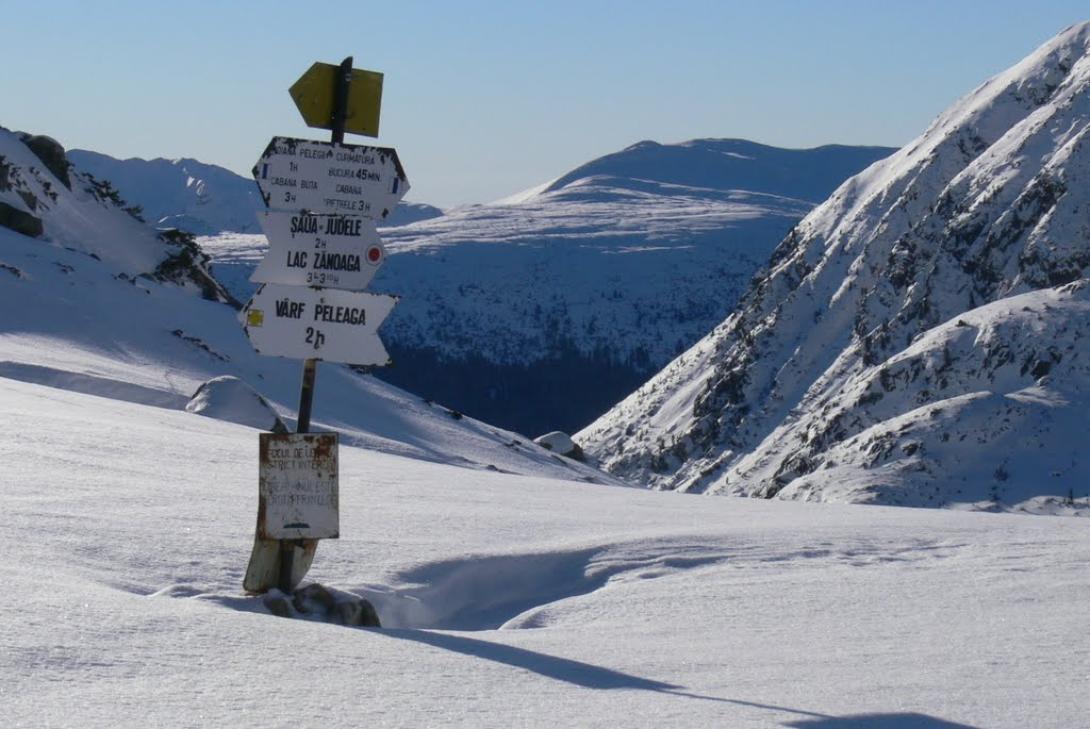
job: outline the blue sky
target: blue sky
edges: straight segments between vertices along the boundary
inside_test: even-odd
[[[947,105],[1072,23],[1090,19],[1085,2],[817,0],[610,2],[597,0],[536,2],[413,2],[409,0],[318,2],[147,2],[99,0],[92,2],[3,3],[5,72],[0,75],[0,126],[52,135],[65,144],[123,157],[195,157],[245,174],[273,134],[326,138],[302,124],[286,89],[315,60],[335,62],[353,54],[357,66],[386,73],[380,145],[397,146],[414,188],[408,198],[446,206],[496,199],[555,177],[582,163],[646,138],[669,143],[699,137],[739,137],[792,148],[836,143],[902,145],[918,134]]]

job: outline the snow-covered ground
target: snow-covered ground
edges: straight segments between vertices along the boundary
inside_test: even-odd
[[[321,543],[309,579],[373,602],[385,627],[369,630],[272,616],[261,598],[244,595],[241,583],[252,544],[257,498],[257,431],[238,422],[269,421],[272,410],[290,424],[298,389],[299,362],[255,355],[231,309],[199,284],[203,264],[195,256],[184,268],[190,278],[163,276],[164,265],[189,250],[141,225],[79,177],[64,185],[15,134],[0,132],[5,177],[0,202],[42,224],[38,239],[0,229],[0,488],[0,727],[157,727],[684,726],[849,728],[1072,727],[1085,724],[1090,651],[1084,608],[1090,598],[1090,520],[693,496],[632,488],[517,436],[338,365],[320,365],[313,423],[340,432],[340,539]],[[1085,318],[1075,287],[1012,310],[1006,326],[1035,328],[1046,305]],[[930,360],[931,340],[958,344],[956,321],[898,361],[907,369]],[[224,376],[219,397],[201,384]],[[981,316],[966,324],[990,331]]]
[[[1090,601],[1090,521],[898,508],[717,499],[476,471],[353,447],[341,447],[341,539],[321,543],[310,579],[372,599],[386,627],[372,631],[274,617],[241,590],[256,508],[257,430],[195,415],[0,378],[3,515],[0,610],[0,717],[8,727],[666,726],[939,728],[956,726],[1069,729],[1084,724],[1090,705],[1085,686],[1090,658],[1084,606]]]

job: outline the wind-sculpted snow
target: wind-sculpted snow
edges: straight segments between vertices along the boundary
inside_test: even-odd
[[[382,231],[390,256],[370,288],[402,294],[401,302],[382,328],[396,365],[381,376],[410,390],[434,397],[489,421],[535,435],[552,430],[573,430],[588,422],[694,342],[730,312],[754,272],[785,233],[812,208],[812,201],[745,188],[713,187],[752,178],[756,187],[772,187],[786,168],[827,180],[826,194],[842,177],[889,152],[882,148],[822,148],[818,150],[782,150],[727,139],[720,145],[750,153],[741,172],[712,140],[678,145],[654,145],[661,154],[645,156],[642,144],[589,164],[596,172],[488,205],[460,208],[436,219]],[[264,255],[263,240],[245,235],[204,239],[218,275],[242,297],[251,289],[247,277],[257,259]]]
[[[234,423],[0,378],[0,413],[11,426],[1,431],[3,514],[0,607],[0,701],[4,727],[395,727],[761,727],[1065,729],[1084,726],[1090,704],[1082,681],[1090,639],[1084,626],[1089,595],[1090,522],[931,510],[714,499],[460,468],[455,460],[426,462],[342,442],[340,452],[340,539],[322,541],[309,577],[338,598],[367,599],[377,608],[383,629],[363,629],[274,616],[262,596],[245,595],[241,583],[252,542],[257,490],[256,431]]]
[[[919,139],[845,183],[785,238],[734,313],[703,340],[576,438],[614,473],[661,488],[771,496],[939,505],[966,502],[1006,509],[1035,497],[1085,495],[1090,470],[1075,454],[1068,426],[1085,405],[1083,283],[1090,261],[1089,209],[1090,25],[1072,27],[1013,68],[983,84],[939,116]],[[959,317],[986,334],[967,342],[964,332],[930,354],[908,380],[893,375],[909,351],[938,341]],[[1018,432],[1034,433],[1034,455],[1016,444]]]

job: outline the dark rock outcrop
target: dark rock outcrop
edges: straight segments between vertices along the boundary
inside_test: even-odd
[[[46,135],[37,135],[21,134],[21,138],[24,144],[42,161],[43,165],[67,187],[71,190],[71,181],[69,175],[70,164],[66,156],[65,148],[56,140]]]

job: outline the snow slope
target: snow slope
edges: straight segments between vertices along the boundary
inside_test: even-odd
[[[1090,706],[1084,686],[1090,654],[1083,609],[1090,598],[1090,522],[948,511],[715,499],[476,471],[354,447],[341,448],[341,539],[322,542],[310,578],[374,601],[386,627],[373,631],[274,617],[240,590],[256,509],[256,430],[193,415],[0,378],[0,417],[15,425],[2,431],[4,518],[0,547],[10,558],[0,563],[0,713],[9,727],[258,727],[279,726],[628,727],[679,726],[950,729],[956,727],[1067,729],[1083,724]]]
[[[265,398],[286,419],[294,413],[299,391],[301,365],[298,361],[258,356],[252,349],[232,307],[197,295],[207,293],[182,276],[180,286],[169,277],[149,274],[176,255],[176,247],[108,201],[98,200],[77,181],[69,191],[11,132],[0,132],[0,148],[10,189],[0,191],[0,200],[26,205],[21,194],[30,191],[39,195],[34,212],[43,218],[44,236],[36,239],[0,228],[0,376],[170,409],[183,409],[203,382],[226,374],[241,378]],[[612,481],[608,476],[554,454],[513,433],[498,429],[339,365],[322,364],[319,371],[314,408],[314,427],[339,430],[345,441],[428,460],[461,464],[468,468]]]
[[[187,158],[171,160],[160,158],[149,160],[134,158],[121,160],[89,150],[71,150],[68,156],[75,168],[89,173],[98,179],[110,181],[125,200],[144,209],[142,214],[149,223],[161,226],[177,227],[199,235],[213,234],[223,231],[260,232],[255,213],[264,208],[253,180],[242,177],[224,168]]]
[[[456,209],[439,218],[382,231],[390,256],[371,287],[405,296],[383,329],[397,366],[381,375],[392,382],[443,401],[478,417],[533,435],[553,430],[574,430],[604,411],[726,316],[754,272],[776,242],[840,180],[891,151],[883,148],[824,147],[813,150],[783,150],[738,140],[698,140],[675,146],[645,142],[592,162],[547,185],[496,203]],[[262,237],[223,236],[204,240],[218,276],[241,297],[252,289],[247,277],[265,251]]]
[[[1090,168],[1090,23],[1068,29],[1017,65],[980,86],[938,117],[921,137],[848,181],[789,233],[730,318],[576,438],[613,473],[662,488],[771,497],[1061,512],[1082,511],[1090,480],[1090,462],[1083,455],[1088,406],[1087,271],[1090,261],[1087,172]]]
[[[43,236],[57,246],[96,256],[126,275],[153,271],[168,255],[167,249],[154,231],[130,215],[109,211],[112,202],[100,194],[91,181],[78,175],[69,179],[70,188],[47,168],[42,160],[24,144],[18,134],[0,127],[0,201],[42,221]]]
[[[159,158],[148,160],[133,158],[121,160],[89,150],[71,150],[68,155],[75,168],[112,183],[126,201],[142,208],[144,218],[155,225],[181,228],[197,235],[211,235],[226,231],[241,233],[261,233],[255,214],[264,207],[254,181],[219,166],[188,158],[170,160]],[[387,221],[387,225],[400,225],[441,215],[442,211],[432,206],[419,203],[402,202]]]

